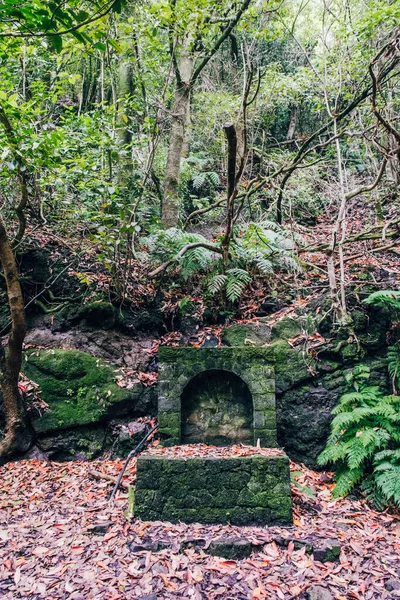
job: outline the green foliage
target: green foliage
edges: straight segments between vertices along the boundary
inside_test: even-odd
[[[166,230],[158,230],[143,240],[152,260],[161,263],[167,260],[173,260],[183,248],[189,244],[200,243],[210,243],[205,237],[199,234],[189,233],[176,228],[171,228]],[[209,249],[201,247],[190,248],[182,257],[176,259],[181,266],[181,271],[182,275],[185,280],[195,273],[201,271],[207,270],[213,263],[214,258],[212,253]],[[146,258],[141,254],[142,259]]]
[[[365,303],[373,306],[382,307],[386,307],[392,310],[400,311],[400,291],[390,290],[381,290],[383,291],[378,291],[371,294],[364,300]]]
[[[24,0],[24,2],[16,2],[10,0],[0,5],[0,25],[3,30],[3,35],[11,37],[33,37],[42,35],[57,52],[61,51],[63,44],[63,34],[70,32],[80,42],[90,40],[90,36],[85,32],[80,31],[81,27],[104,16],[111,11],[119,13],[125,0],[115,0],[110,3],[98,1],[71,0],[61,3],[51,1],[31,0]]]
[[[360,484],[368,496],[379,507],[391,504],[400,506],[400,487],[397,479],[400,467],[400,397],[386,395],[376,386],[368,385],[369,371],[367,366],[360,366],[353,371],[351,378],[355,391],[343,395],[333,412],[335,416],[332,422],[331,433],[325,449],[319,457],[319,465],[333,464],[336,469],[336,485],[333,496],[338,497],[348,494],[356,485]],[[397,360],[399,360],[400,351],[397,351]]]
[[[170,260],[172,268],[176,268],[177,264],[181,266],[181,275],[186,280],[193,275],[203,273],[208,275],[204,281],[207,291],[212,295],[225,290],[226,298],[231,302],[236,302],[248,284],[258,275],[272,275],[275,269],[297,270],[300,268],[293,253],[294,247],[290,234],[275,223],[264,221],[260,223],[250,222],[247,226],[237,229],[237,234],[230,246],[230,260],[229,267],[222,273],[220,246],[215,244],[216,253],[212,249],[212,245],[208,239],[199,234],[189,233],[176,228],[165,230],[159,229],[144,240],[144,244],[150,256],[150,260],[160,263]],[[197,243],[207,245],[190,248],[181,255],[179,254],[186,246]],[[149,259],[142,253],[139,257],[143,260]]]
[[[238,268],[227,269],[226,274],[219,274],[215,275],[209,280],[208,289],[212,294],[222,291],[224,288],[226,291],[226,296],[229,301],[234,302],[239,299],[246,285],[249,284],[252,278],[246,270]]]

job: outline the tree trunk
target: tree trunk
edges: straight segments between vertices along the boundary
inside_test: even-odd
[[[224,131],[227,139],[228,145],[227,178],[227,205],[226,228],[225,234],[222,241],[223,261],[223,270],[225,271],[228,265],[229,257],[229,248],[233,233],[235,199],[237,160],[237,145],[238,147],[237,133],[233,123],[228,123],[224,125]]]
[[[0,345],[0,388],[2,393],[5,418],[5,434],[0,443],[0,459],[19,451],[26,451],[32,443],[33,433],[29,425],[24,404],[19,392],[18,383],[22,360],[22,348],[26,330],[24,307],[22,292],[18,277],[17,265],[9,242],[3,221],[0,217],[0,262],[3,268],[7,287],[7,293],[11,316],[11,329],[8,340],[8,354]]]
[[[189,36],[185,42],[185,47],[179,62],[176,74],[176,88],[174,102],[174,106],[172,110],[172,120],[165,176],[161,216],[161,220],[164,227],[170,227],[177,226],[179,219],[179,210],[180,206],[179,197],[179,181],[181,162],[184,153],[188,151],[189,142],[188,135],[188,126],[190,122],[190,100],[191,82],[194,60],[188,49],[191,41]]]
[[[161,219],[164,227],[170,227],[177,226],[179,219],[179,181],[181,162],[185,146],[186,136],[186,125],[188,121],[188,114],[190,103],[190,93],[189,86],[184,83],[176,88],[169,145],[168,151],[162,207],[162,215]]]
[[[291,107],[290,120],[287,135],[286,137],[287,141],[292,141],[294,138],[295,131],[297,122],[297,106],[293,105]]]

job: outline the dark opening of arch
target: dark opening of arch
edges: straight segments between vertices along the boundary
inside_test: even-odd
[[[181,400],[182,427],[181,432],[183,443],[204,443],[223,446],[235,443],[253,444],[253,415],[252,396],[245,382],[239,377],[231,372],[220,370],[208,370],[197,375],[187,384],[182,393]]]

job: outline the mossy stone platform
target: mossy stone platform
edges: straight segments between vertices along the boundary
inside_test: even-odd
[[[292,506],[290,484],[289,460],[283,451],[273,450],[270,455],[257,453],[247,456],[200,457],[184,458],[178,451],[176,457],[148,454],[144,453],[138,458],[134,516],[146,521],[155,521],[215,523],[231,523],[236,525],[265,524],[292,525]]]

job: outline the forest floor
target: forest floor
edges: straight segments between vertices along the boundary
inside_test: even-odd
[[[49,463],[33,460],[7,464],[0,468],[0,596],[2,600],[129,600],[174,598],[240,600],[263,598],[285,600],[292,598],[305,599],[314,587],[320,585],[327,598],[368,600],[400,597],[400,516],[372,510],[362,498],[332,500],[330,474],[312,472],[302,465],[291,464],[298,484],[293,487],[294,507],[294,526],[289,528],[275,527],[245,527],[149,523],[125,517],[128,504],[126,484],[135,481],[135,464],[133,460],[124,479],[125,487],[117,496],[113,508],[108,502],[112,483],[93,477],[93,470],[116,477],[123,462],[102,459],[92,462]],[[210,541],[225,533],[247,537],[256,548],[251,557],[240,560],[228,560],[207,554],[207,547]],[[320,562],[293,541],[311,536],[322,540],[334,538],[340,542],[341,552],[337,562]],[[282,537],[292,541],[282,547]],[[183,541],[190,542],[185,550],[181,550]],[[201,539],[204,550],[195,545]],[[312,598],[326,598],[315,594]]]

